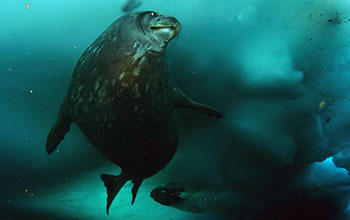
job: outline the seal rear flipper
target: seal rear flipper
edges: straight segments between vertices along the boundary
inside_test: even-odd
[[[104,174],[102,174],[101,177],[102,181],[103,181],[105,186],[107,190],[107,204],[106,209],[108,215],[109,213],[109,209],[114,199],[119,192],[120,190],[123,186],[128,180],[123,174],[116,176]]]
[[[176,97],[175,104],[175,108],[184,108],[191,109],[210,116],[215,117],[222,118],[223,116],[223,114],[218,110],[210,106],[196,102],[192,100],[181,91],[180,89],[176,88],[175,87]]]
[[[51,154],[57,147],[64,138],[65,134],[69,131],[72,121],[72,119],[71,117],[64,114],[61,111],[55,123],[51,129],[47,138],[46,145],[46,150],[48,154]]]
[[[143,180],[144,179],[136,179],[138,180],[133,180],[134,185],[132,189],[132,205],[134,204],[136,197],[138,191],[140,187]]]

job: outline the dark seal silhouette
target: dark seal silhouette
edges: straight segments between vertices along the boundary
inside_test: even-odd
[[[201,194],[201,188],[194,185],[183,183],[170,183],[163,186],[157,187],[151,191],[151,197],[157,202],[163,205],[176,208],[185,211],[196,213],[200,213],[205,212],[201,207],[197,194]]]
[[[178,143],[178,130],[171,125],[170,121],[172,113],[176,108],[189,108],[214,117],[223,117],[219,111],[211,107],[193,101],[189,98],[174,84],[164,60],[165,46],[180,32],[180,23],[173,17],[164,16],[151,11],[146,11],[125,15],[114,22],[82,55],[75,68],[67,94],[60,109],[58,117],[47,138],[46,149],[49,154],[54,151],[69,130],[71,124],[76,123],[91,144],[106,157],[122,169],[121,175],[115,176],[103,174],[101,176],[107,189],[107,214],[114,198],[125,183],[129,180],[133,182],[132,195],[132,204],[134,203],[137,192],[143,180],[154,175],[167,165],[175,153]]]

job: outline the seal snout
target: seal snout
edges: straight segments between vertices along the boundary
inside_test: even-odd
[[[181,27],[181,25],[177,19],[173,17],[161,16],[159,17],[158,17],[152,22],[151,23],[150,28],[153,33],[157,35],[165,41],[163,42],[168,42],[172,40],[175,36],[177,36],[180,31]]]
[[[163,16],[165,17],[158,17],[154,23],[155,24],[151,24],[151,30],[159,30],[165,28],[169,28],[173,30],[177,35],[180,31],[181,27],[181,25],[177,19],[173,17],[167,17]]]

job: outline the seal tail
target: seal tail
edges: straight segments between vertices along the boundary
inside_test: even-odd
[[[108,216],[109,214],[109,209],[115,197],[116,197],[120,190],[123,186],[128,180],[123,174],[116,176],[104,174],[102,174],[101,177],[102,181],[103,181],[105,186],[107,190],[107,204],[106,209]]]

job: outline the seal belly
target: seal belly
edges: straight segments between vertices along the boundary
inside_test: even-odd
[[[136,175],[145,178],[152,176],[167,164],[175,153],[178,141],[177,131],[173,129],[169,122],[173,109],[171,89],[167,79],[161,79],[160,77],[152,76],[155,80],[146,80],[138,78],[128,78],[134,71],[132,70],[126,73],[124,72],[113,77],[107,76],[99,76],[96,81],[81,80],[71,91],[71,101],[76,104],[72,106],[75,122],[95,148],[103,154],[110,160],[131,175]],[[126,80],[119,80],[121,78]]]
[[[126,117],[117,117],[113,119],[106,116],[98,115],[100,119],[84,120],[77,120],[77,124],[84,134],[96,149],[106,156],[109,160],[121,167],[126,173],[144,178],[152,176],[167,164],[175,153],[178,142],[178,134],[177,129],[172,126],[168,121],[162,120],[155,121],[148,118],[136,118],[136,114],[134,118],[123,115]]]

